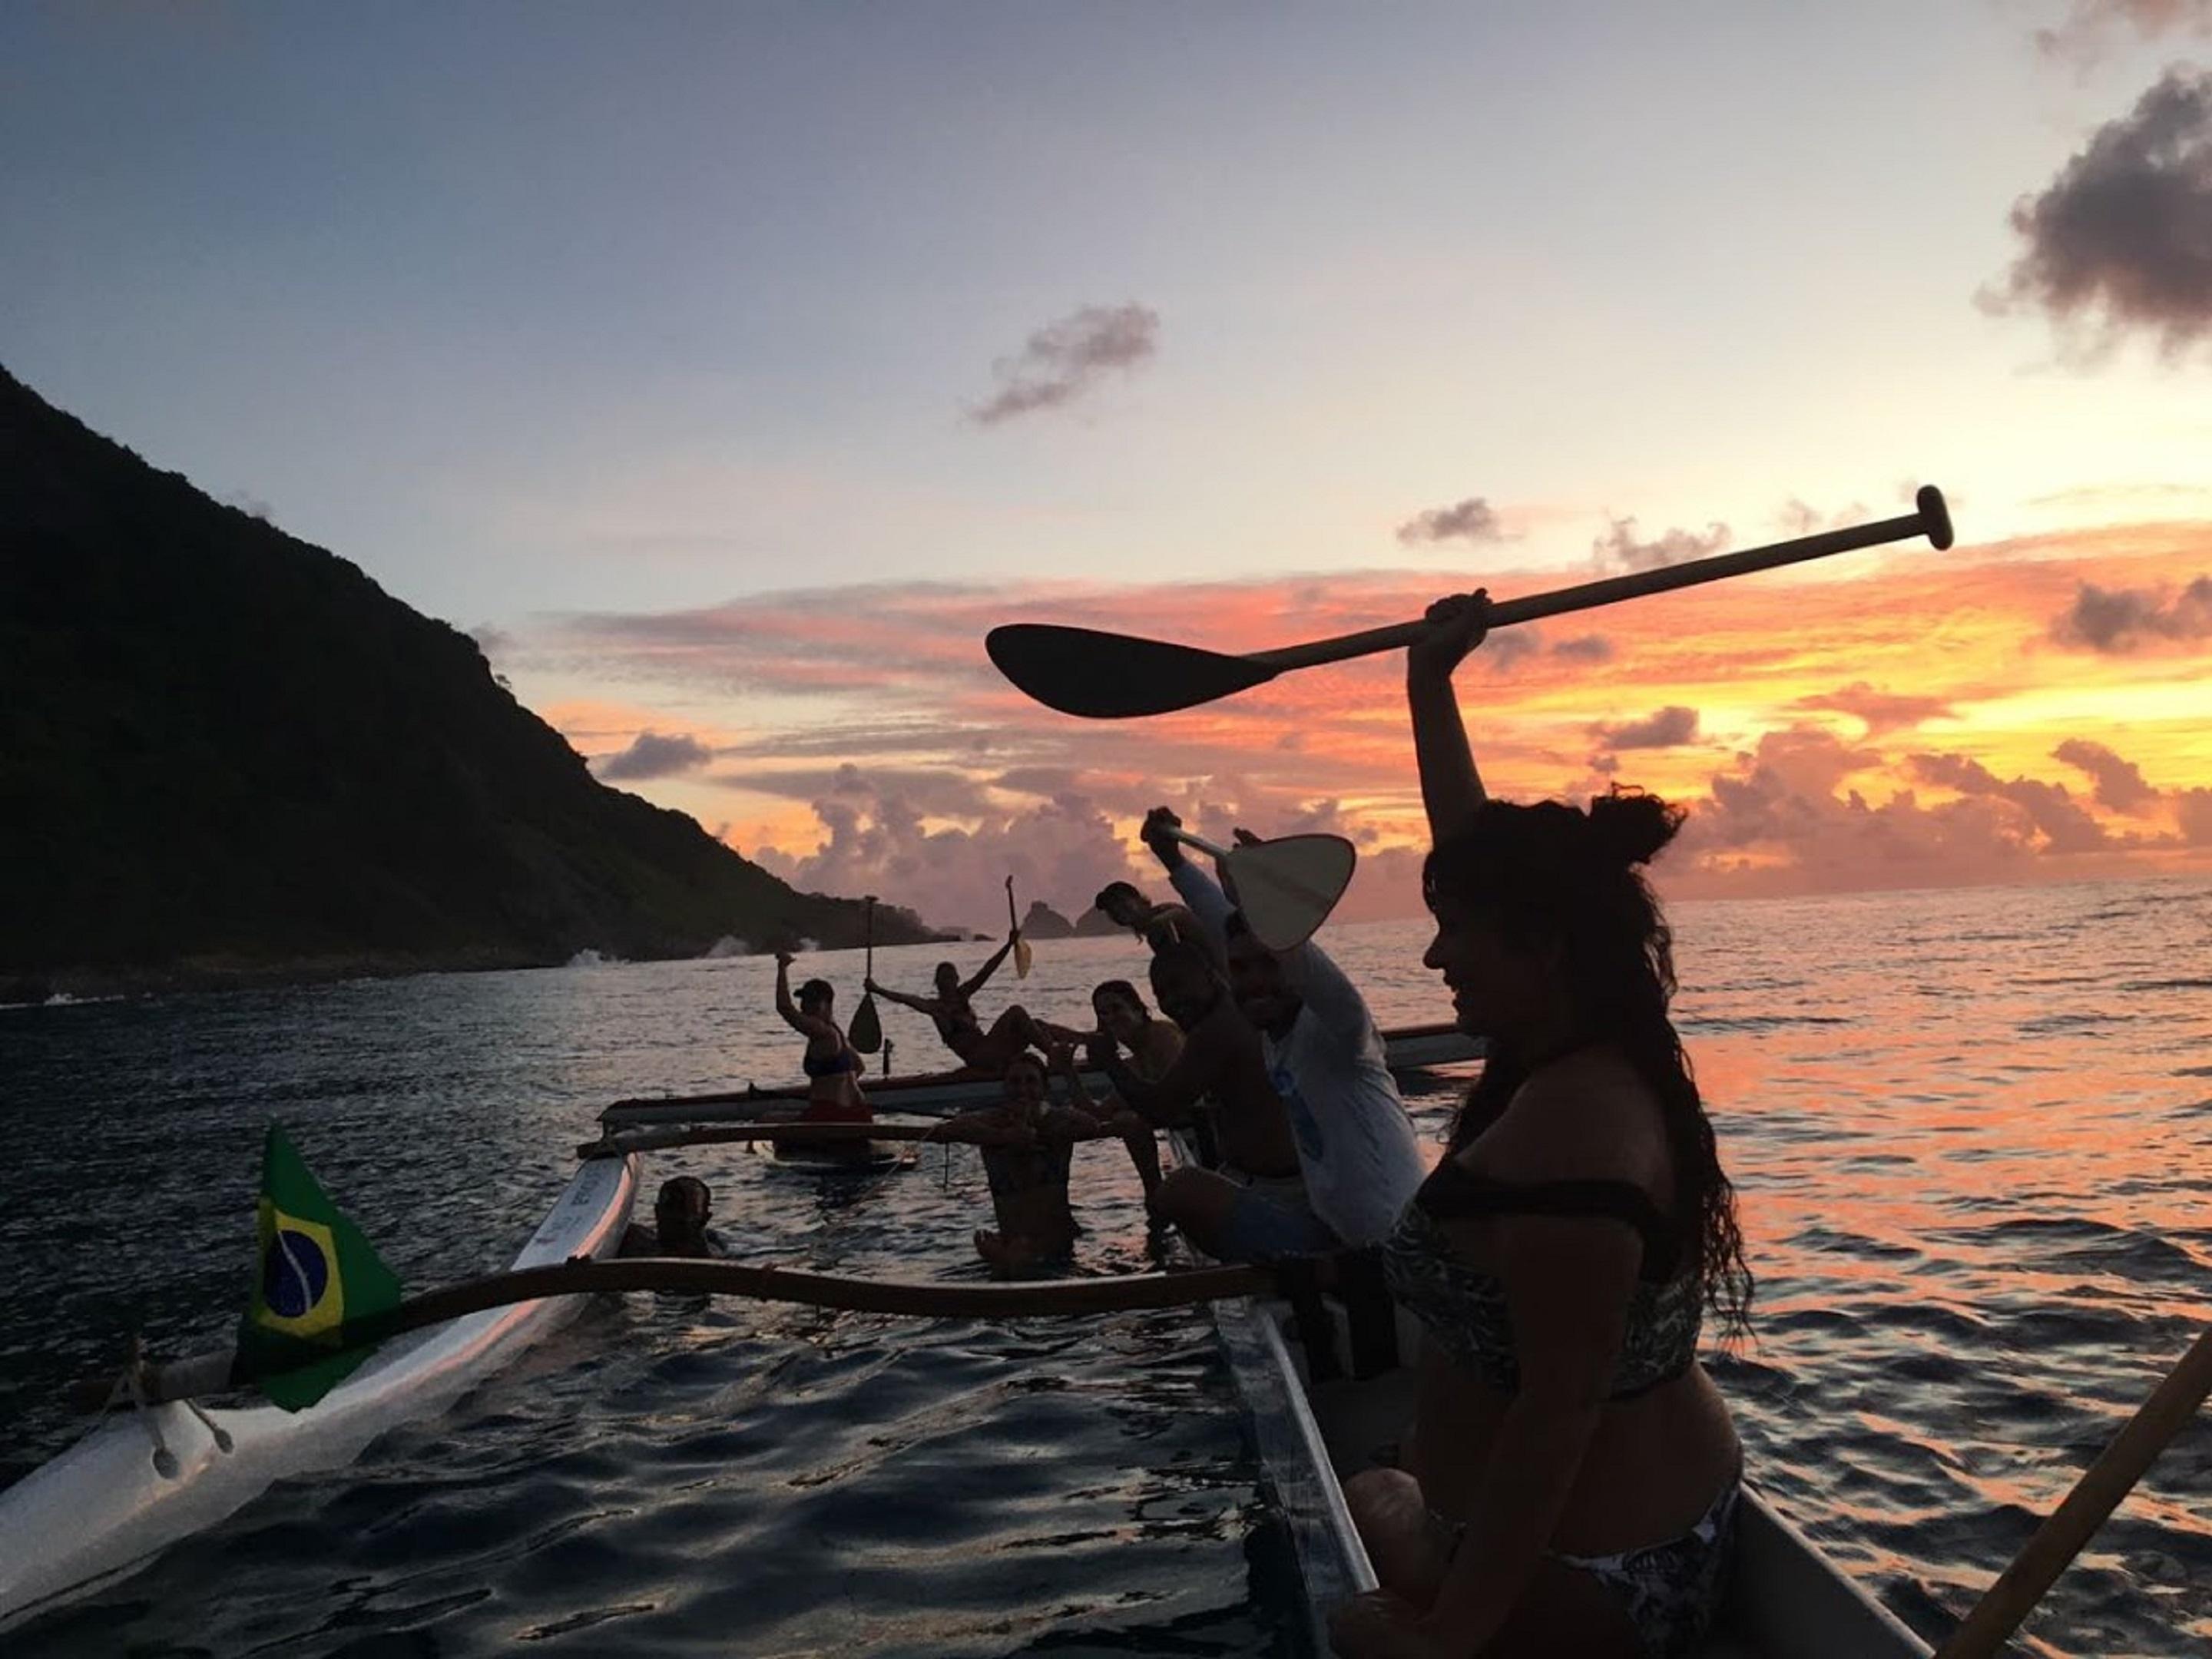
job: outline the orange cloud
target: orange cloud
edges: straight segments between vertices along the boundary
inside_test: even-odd
[[[1672,891],[1778,892],[2212,868],[2212,644],[2197,624],[2212,562],[2212,525],[2122,526],[1939,556],[1924,549],[1866,553],[1498,632],[1461,671],[1460,695],[1486,781],[1502,795],[1587,795],[1619,777],[1689,803],[1692,825],[1661,872]],[[686,613],[561,617],[516,642],[515,669],[620,680],[638,703],[564,702],[549,714],[587,752],[615,753],[648,731],[712,745],[712,768],[640,787],[713,823],[744,822],[744,849],[809,887],[884,892],[939,921],[992,927],[1009,868],[1027,891],[1073,915],[1105,880],[1133,874],[1131,832],[1146,806],[1165,799],[1221,834],[1237,822],[1268,834],[1321,823],[1353,836],[1365,855],[1352,914],[1403,913],[1413,904],[1423,826],[1402,696],[1402,659],[1395,655],[1288,675],[1231,700],[1142,722],[1078,721],[1031,704],[989,667],[981,641],[1000,622],[1054,620],[1250,651],[1410,619],[1438,594],[1434,573],[1389,571],[1133,589],[1047,582],[1012,589],[924,585],[779,594]],[[1499,598],[1560,585],[1557,572],[1486,575]],[[682,719],[652,706],[652,689],[665,690]]]

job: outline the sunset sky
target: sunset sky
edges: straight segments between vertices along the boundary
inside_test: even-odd
[[[48,399],[208,490],[354,561],[394,596],[476,633],[495,667],[611,782],[678,808],[802,887],[882,893],[942,923],[1003,924],[1003,878],[1072,915],[1127,863],[1134,819],[1164,799],[1212,830],[1341,829],[1365,854],[1347,915],[1408,913],[1421,843],[1398,658],[1298,675],[1189,714],[1111,726],[1027,704],[981,654],[994,623],[1057,619],[1246,650],[1414,617],[1431,598],[1483,582],[1500,597],[1903,510],[1921,482],[1950,495],[1959,547],[1900,546],[1501,633],[1461,675],[1477,753],[1495,790],[1522,798],[1638,782],[1690,802],[1692,827],[1657,872],[1670,894],[1765,893],[2212,871],[2212,0],[2002,0],[1651,5],[492,4],[316,8],[109,1],[0,11],[0,361]]]

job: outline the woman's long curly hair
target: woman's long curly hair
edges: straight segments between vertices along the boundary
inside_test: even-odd
[[[1424,894],[1432,913],[1443,903],[1497,927],[1516,948],[1559,947],[1577,1036],[1616,1045],[1661,1103],[1675,1172],[1679,1213],[1697,1218],[1692,1238],[1696,1271],[1727,1343],[1746,1335],[1754,1281],[1743,1256],[1733,1188],[1720,1165],[1713,1132],[1688,1060],[1668,1012],[1676,986],[1669,929],[1641,868],[1671,841],[1686,814],[1656,796],[1617,787],[1583,811],[1553,800],[1528,805],[1487,800],[1468,825],[1433,849],[1424,870]],[[1529,1073],[1527,1060],[1494,1052],[1454,1121],[1449,1146],[1459,1151],[1496,1121]]]

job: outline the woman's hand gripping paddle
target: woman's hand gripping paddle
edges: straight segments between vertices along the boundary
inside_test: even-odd
[[[1006,678],[1032,698],[1062,713],[1105,720],[1153,714],[1197,706],[1266,683],[1284,672],[1373,654],[1411,645],[1427,631],[1423,620],[1243,656],[1226,654],[1192,647],[1075,627],[1020,623],[994,628],[987,636],[987,652]],[[1913,514],[1762,547],[1622,575],[1493,604],[1488,617],[1494,629],[1923,535],[1940,550],[1953,544],[1953,529],[1942,495],[1933,485],[1919,489]]]
[[[848,1038],[857,1053],[873,1054],[882,1046],[883,1034],[873,992],[866,991],[851,1022]],[[875,896],[868,896],[864,898],[864,921],[866,948],[865,982],[872,979],[872,915]]]
[[[1347,886],[1356,866],[1357,852],[1349,839],[1330,834],[1306,834],[1224,848],[1172,826],[1165,830],[1173,839],[1213,856],[1220,864],[1225,882],[1234,887],[1238,904],[1255,937],[1273,951],[1288,951],[1304,943],[1327,918]]]
[[[1018,978],[1025,979],[1029,975],[1032,963],[1032,950],[1029,942],[1020,933],[1013,888],[1013,878],[1011,874],[1005,879],[1009,908],[1010,932],[1013,944],[1013,958]]]

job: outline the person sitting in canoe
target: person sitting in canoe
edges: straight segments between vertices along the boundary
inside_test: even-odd
[[[1253,1261],[1333,1249],[1339,1240],[1307,1198],[1299,1155],[1287,1113],[1262,1058],[1259,1037],[1237,1008],[1212,957],[1196,943],[1186,943],[1153,957],[1150,979],[1158,1006],[1182,1030],[1183,1043],[1175,1060],[1157,1080],[1146,1079],[1120,1054],[1116,1032],[1109,1028],[1091,1041],[1088,1057],[1107,1074],[1121,1100],[1151,1127],[1174,1127],[1188,1124],[1201,1097],[1212,1098],[1220,1164],[1215,1170],[1185,1166],[1167,1173],[1148,1194],[1148,1211],[1155,1223],[1178,1227],[1196,1248],[1224,1261]]]
[[[974,975],[963,982],[955,963],[941,961],[935,969],[936,996],[920,997],[888,989],[870,977],[865,981],[865,990],[931,1018],[945,1045],[960,1059],[963,1069],[981,1076],[999,1078],[1014,1056],[1031,1048],[1046,1053],[1055,1042],[1079,1041],[1084,1035],[1036,1020],[1020,1004],[1009,1007],[986,1030],[972,1006],[971,997],[988,982],[1020,939],[1017,928]]]
[[[1183,1047],[1183,1034],[1171,1020],[1154,1017],[1133,984],[1119,979],[1102,982],[1092,990],[1091,1001],[1099,1031],[1129,1050],[1128,1069],[1142,1082],[1157,1083],[1174,1064]],[[1109,1121],[1125,1140],[1149,1201],[1163,1180],[1153,1125],[1110,1091],[1103,1099],[1091,1097],[1074,1066],[1075,1044],[1057,1045],[1048,1056],[1067,1083],[1070,1102]]]
[[[1166,833],[1181,821],[1164,805],[1148,813],[1143,831],[1147,845],[1168,871],[1177,892],[1222,947],[1237,1010],[1258,1034],[1264,1066],[1290,1118],[1307,1202],[1338,1242],[1358,1248],[1380,1243],[1425,1173],[1425,1162],[1387,1060],[1384,1042],[1361,994],[1318,945],[1310,939],[1289,952],[1275,953],[1255,937],[1219,884],[1183,855],[1182,844]],[[1239,830],[1240,842],[1255,839]]]
[[[627,1226],[617,1250],[621,1256],[706,1257],[722,1255],[719,1242],[708,1228],[712,1198],[706,1184],[696,1176],[683,1176],[667,1180],[659,1189],[654,1206],[654,1225],[649,1228],[634,1222]]]
[[[1001,1105],[951,1118],[933,1127],[925,1139],[975,1144],[980,1149],[999,1227],[975,1233],[975,1248],[996,1276],[1006,1277],[1066,1261],[1072,1254],[1077,1227],[1068,1203],[1068,1185],[1073,1143],[1115,1133],[1104,1120],[1076,1108],[1048,1107],[1045,1064],[1026,1052],[1015,1054],[1005,1064]]]
[[[1100,890],[1094,899],[1094,907],[1115,923],[1128,929],[1156,953],[1186,941],[1206,945],[1207,937],[1188,907],[1179,903],[1155,902],[1127,881],[1115,881]]]
[[[834,1017],[835,990],[826,980],[811,979],[799,987],[795,1000],[789,986],[788,969],[794,957],[790,951],[776,951],[775,1007],[785,1022],[808,1038],[800,1064],[809,1080],[807,1104],[799,1115],[802,1121],[872,1121],[873,1116],[860,1085],[862,1061]]]
[[[1515,805],[1485,797],[1451,688],[1451,672],[1482,637],[1486,606],[1477,595],[1431,607],[1430,634],[1409,653],[1408,686],[1423,792],[1435,841],[1423,882],[1437,933],[1424,959],[1450,987],[1462,1029],[1489,1038],[1490,1058],[1455,1122],[1446,1155],[1409,1206],[1384,1255],[1393,1293],[1425,1326],[1416,1421],[1400,1468],[1360,1474],[1346,1492],[1383,1587],[1348,1604],[1333,1623],[1342,1656],[1554,1654],[1639,1659],[1687,1655],[1700,1645],[1724,1588],[1740,1490],[1741,1451],[1724,1401],[1698,1361],[1702,1313],[1710,1307],[1729,1337],[1741,1333],[1752,1294],[1730,1184],[1717,1158],[1713,1128],[1667,1009],[1674,984],[1669,932],[1642,869],[1674,836],[1684,815],[1651,795],[1617,789],[1581,810],[1556,801]]]

